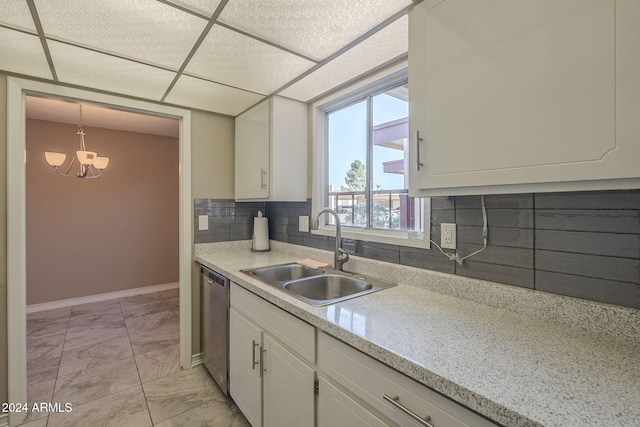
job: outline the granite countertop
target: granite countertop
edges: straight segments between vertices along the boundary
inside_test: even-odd
[[[290,262],[309,256],[318,260],[331,262],[333,253],[272,241],[272,252],[252,253],[248,242],[225,243],[196,245],[196,260],[228,277],[239,285],[406,375],[498,423],[507,427],[526,426],[640,426],[640,311],[536,292],[503,285],[354,257],[346,264],[345,269],[397,282],[399,286],[324,307],[314,307],[238,271],[244,269]]]

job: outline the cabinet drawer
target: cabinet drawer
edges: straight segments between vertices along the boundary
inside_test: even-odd
[[[235,308],[245,316],[259,325],[264,330],[311,363],[315,363],[315,328],[303,321],[268,302],[232,282],[230,302],[231,306]]]
[[[318,338],[318,365],[322,371],[362,400],[397,424],[404,426],[423,426],[401,409],[384,399],[384,395],[391,397],[399,397],[398,402],[421,417],[430,416],[433,427],[496,427],[497,425],[456,403],[351,347],[321,332]]]
[[[318,420],[317,427],[331,427],[338,426],[361,427],[388,427],[386,423],[355,401],[348,395],[344,393],[323,377],[319,377],[318,412]]]

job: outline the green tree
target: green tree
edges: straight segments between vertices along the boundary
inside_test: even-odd
[[[345,179],[346,186],[344,185],[341,186],[341,191],[364,191],[366,187],[366,167],[361,161],[356,159],[352,162],[349,170],[347,171]]]

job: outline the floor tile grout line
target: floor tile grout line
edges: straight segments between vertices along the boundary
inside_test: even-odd
[[[140,387],[142,394],[143,399],[144,397],[145,404],[151,425],[153,427],[154,425],[153,419],[151,415],[151,409],[150,409],[145,390],[144,385],[141,378],[140,369],[138,365],[138,361],[132,345],[131,342],[131,337],[128,326],[125,318],[125,326],[127,331],[127,335],[133,356],[134,362],[140,383]],[[124,318],[124,310],[121,301],[119,300],[120,305],[123,313]]]
[[[55,379],[54,380],[54,385],[51,397],[50,403],[54,402],[56,387],[58,383],[59,373],[65,346],[71,320],[71,316],[73,307],[70,307],[69,312],[69,316],[65,332],[65,337],[63,341],[63,344],[58,362]],[[50,413],[47,413],[47,420],[46,424],[48,427]]]

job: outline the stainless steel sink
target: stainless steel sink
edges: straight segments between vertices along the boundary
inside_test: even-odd
[[[332,304],[395,286],[397,284],[370,277],[331,269],[321,270],[314,269],[294,263],[253,269],[247,269],[242,271],[260,280],[312,305],[320,306]]]
[[[290,292],[306,298],[317,300],[330,300],[365,291],[374,288],[371,284],[363,281],[344,276],[333,274],[327,274],[314,277],[304,280],[299,280],[286,283],[283,287]]]
[[[306,266],[294,263],[292,264],[279,265],[249,270],[248,273],[257,278],[266,282],[273,283],[288,282],[293,280],[297,280],[302,278],[311,277],[323,274],[325,270],[311,268]]]

